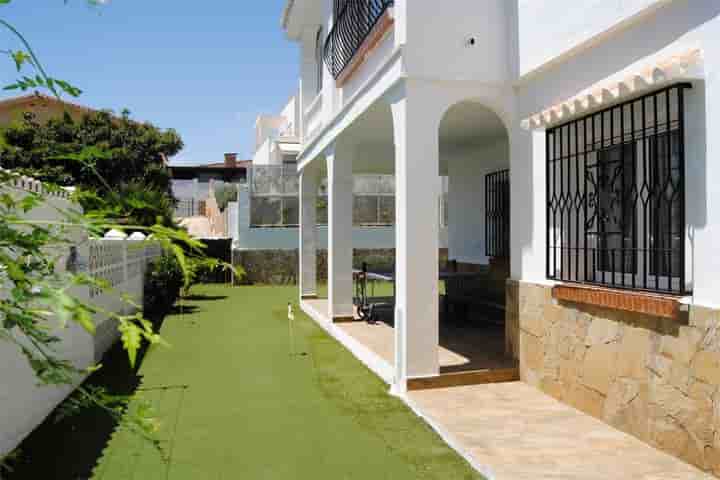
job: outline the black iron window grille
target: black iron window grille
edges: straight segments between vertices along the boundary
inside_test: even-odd
[[[486,256],[497,258],[508,258],[510,250],[510,170],[503,170],[485,175],[485,209],[486,213],[485,230],[485,242]]]
[[[685,226],[684,92],[692,86],[683,82],[569,122],[548,130],[546,147],[547,163],[547,249],[546,264],[548,278],[561,281],[586,283],[610,287],[679,294],[689,293],[685,260]]]
[[[336,80],[348,65],[363,43],[387,9],[394,4],[394,0],[334,0],[334,24],[326,40],[324,50],[325,64]]]

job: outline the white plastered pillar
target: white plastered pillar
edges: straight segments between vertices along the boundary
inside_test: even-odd
[[[439,267],[439,195],[440,191],[438,114],[427,107],[418,87],[408,81],[397,88],[390,99],[394,125],[396,193],[396,307],[395,311],[396,359],[396,390],[405,390],[408,379],[438,375],[439,309],[438,273]]]
[[[535,130],[526,130],[519,126],[513,126],[510,134],[510,151],[511,229],[511,279],[532,282],[544,282],[546,278],[545,264],[546,232],[546,169],[545,131]]]
[[[333,322],[353,320],[352,272],[352,258],[353,254],[352,239],[353,211],[353,178],[352,169],[353,159],[351,151],[331,146],[326,153],[328,188],[328,314]]]
[[[300,173],[300,206],[299,265],[300,273],[299,278],[301,299],[317,298],[317,275],[316,271],[317,259],[317,224],[316,220],[317,212],[318,173],[309,165]]]

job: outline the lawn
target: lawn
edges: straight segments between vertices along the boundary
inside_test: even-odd
[[[140,371],[143,378],[139,394],[155,403],[162,427],[160,436],[165,459],[149,444],[119,429],[113,436],[94,472],[94,480],[159,479],[319,479],[477,479],[482,478],[399,400],[387,394],[388,387],[304,315],[297,312],[294,330],[296,349],[306,355],[291,355],[286,305],[296,299],[296,287],[245,287],[201,286],[195,291],[196,299],[186,302],[186,313],[166,318],[161,333],[173,346],[149,352]]]

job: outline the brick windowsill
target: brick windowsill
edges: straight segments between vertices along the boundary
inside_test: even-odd
[[[552,287],[552,296],[557,300],[591,305],[601,307],[632,312],[673,319],[678,319],[681,311],[681,297],[643,292],[622,290],[584,285],[563,284]]]

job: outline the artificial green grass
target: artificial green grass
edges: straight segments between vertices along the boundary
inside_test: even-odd
[[[162,424],[161,439],[166,460],[149,444],[121,430],[115,433],[94,472],[94,480],[157,479],[311,479],[315,480],[362,479],[477,479],[482,478],[399,400],[387,394],[387,386],[296,308],[294,331],[296,351],[306,355],[291,355],[286,305],[297,298],[296,287],[242,287],[202,286],[195,291],[197,300],[187,302],[188,313],[167,317],[161,334],[173,347],[156,349],[148,353],[140,373],[144,376],[140,394],[154,402]]]

